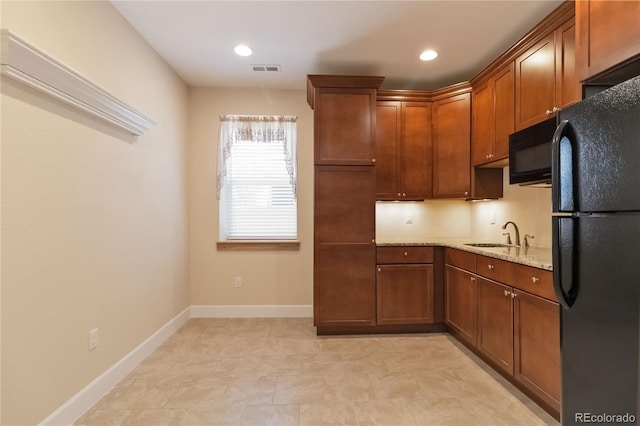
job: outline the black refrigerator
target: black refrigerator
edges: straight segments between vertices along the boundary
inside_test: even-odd
[[[553,266],[555,292],[560,302],[562,395],[561,420],[563,425],[590,423],[595,424],[637,423],[640,347],[640,75],[584,100],[561,111],[552,144]]]

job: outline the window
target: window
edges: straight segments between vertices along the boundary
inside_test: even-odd
[[[218,158],[218,190],[221,239],[232,240],[297,240],[297,207],[296,186],[297,182],[296,149],[296,116],[256,116],[226,115],[220,117],[221,123]]]

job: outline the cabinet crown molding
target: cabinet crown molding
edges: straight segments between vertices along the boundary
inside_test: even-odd
[[[99,118],[134,135],[139,136],[154,126],[156,122],[115,97],[73,69],[22,39],[7,29],[1,29],[0,33],[1,41],[1,49],[0,72],[26,85],[65,103]]]

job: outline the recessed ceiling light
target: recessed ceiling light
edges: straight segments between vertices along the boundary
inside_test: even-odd
[[[242,56],[250,56],[252,53],[252,49],[245,45],[238,45],[234,48],[234,52],[239,55]]]
[[[421,61],[429,61],[435,59],[438,55],[438,53],[436,51],[432,50],[426,50],[422,52],[419,57]]]

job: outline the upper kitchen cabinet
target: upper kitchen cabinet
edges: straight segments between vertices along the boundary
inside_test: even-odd
[[[375,135],[376,129],[375,114],[370,113],[375,110],[377,90],[371,87],[381,84],[383,77],[350,77],[310,75],[308,79],[308,87],[307,98],[314,111],[314,164],[319,165],[370,165],[375,163]]]
[[[433,105],[433,121],[432,125],[433,137],[433,198],[467,198],[470,194],[470,175],[471,171],[470,158],[471,116],[471,95],[467,87],[467,92],[435,101]]]
[[[623,65],[631,59],[640,55],[640,1],[601,1],[577,0],[576,5],[577,39],[576,65],[579,79],[584,81],[599,77],[599,75],[619,65]]]
[[[572,18],[547,34],[515,60],[515,127],[517,131],[542,121],[553,116],[563,107],[579,101],[581,97],[579,82],[575,73],[575,55],[574,18]]]
[[[514,86],[514,63],[510,62],[491,76],[485,82],[474,87],[472,98],[472,159],[473,165],[482,165],[506,159],[509,153],[508,137],[514,130],[514,109],[515,105]]]
[[[422,200],[431,198],[432,186],[431,102],[398,100],[379,100],[383,99],[414,99],[420,95],[418,92],[394,91],[379,91],[376,112],[376,191],[378,200]]]

